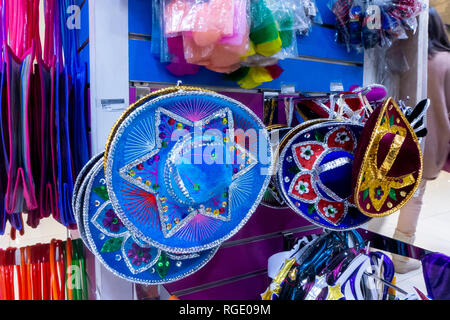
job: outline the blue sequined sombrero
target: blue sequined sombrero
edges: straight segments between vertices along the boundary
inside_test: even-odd
[[[74,215],[77,221],[77,225],[80,225],[79,220],[80,215],[79,204],[83,202],[77,201],[77,200],[83,192],[82,187],[83,182],[87,181],[87,176],[92,173],[92,169],[97,162],[103,157],[103,152],[96,155],[89,160],[82,168],[78,174],[74,185],[71,203],[73,212],[79,213]]]
[[[145,284],[159,284],[171,282],[181,279],[197,271],[207,263],[214,255],[218,248],[190,254],[181,254],[166,252],[140,240],[128,230],[115,213],[107,192],[103,166],[103,158],[101,158],[90,171],[83,183],[81,188],[85,188],[84,200],[81,204],[82,214],[82,221],[83,228],[79,231],[85,233],[82,239],[87,239],[87,246],[106,268],[116,275],[129,281]]]
[[[89,248],[89,244],[85,235],[84,229],[84,225],[82,222],[82,209],[84,201],[84,197],[88,181],[93,172],[93,168],[96,163],[101,159],[103,159],[103,152],[91,158],[83,167],[78,174],[76,179],[72,196],[72,210],[74,214],[79,232],[82,239],[85,245]]]
[[[181,90],[143,103],[123,120],[110,142],[110,148],[106,161],[105,172],[108,191],[115,211],[126,226],[141,239],[167,251],[183,253],[190,253],[215,247],[233,235],[244,225],[256,208],[269,182],[272,156],[268,134],[261,120],[251,111],[239,102],[221,95],[209,92]]]
[[[282,151],[280,157],[281,166],[278,175],[281,191],[290,207],[304,218],[317,225],[332,230],[344,230],[356,228],[371,219],[361,213],[351,201],[351,174],[355,148],[363,126],[342,121],[327,121],[316,124],[299,131],[291,137]]]

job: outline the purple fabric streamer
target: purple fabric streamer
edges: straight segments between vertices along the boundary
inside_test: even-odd
[[[37,208],[37,202],[35,197],[34,184],[31,173],[30,152],[29,127],[28,116],[31,70],[31,66],[34,56],[34,42],[31,49],[25,53],[23,58],[16,57],[10,48],[4,43],[7,58],[6,62],[7,70],[8,113],[9,145],[10,146],[9,155],[8,181],[6,193],[6,211],[11,214],[17,212],[26,212]]]

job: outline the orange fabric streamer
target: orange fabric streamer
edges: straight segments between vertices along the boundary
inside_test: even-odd
[[[71,279],[72,276],[70,267],[72,263],[71,261],[72,255],[72,241],[69,237],[66,242],[66,279]],[[72,286],[72,282],[70,282],[67,286],[68,300],[73,300],[73,293]]]
[[[28,296],[27,287],[26,265],[25,258],[25,248],[20,248],[20,255],[21,259],[20,264],[20,271],[21,273],[19,285],[20,287],[20,300],[26,300]]]
[[[26,250],[26,275],[27,295],[27,300],[31,300],[33,299],[32,282],[32,275],[31,256],[31,247],[29,246],[27,246],[25,250]]]
[[[50,300],[50,275],[49,254],[49,244],[43,244],[41,249],[42,259],[42,300]]]
[[[50,264],[50,280],[52,292],[52,300],[59,300],[59,294],[58,277],[56,259],[56,240],[52,239],[50,243],[50,250],[49,255],[50,261],[49,266]]]
[[[58,268],[59,280],[59,300],[65,300],[65,274],[64,265],[65,261],[64,256],[63,244],[61,240],[57,240],[56,246],[58,249],[58,259],[57,264]]]

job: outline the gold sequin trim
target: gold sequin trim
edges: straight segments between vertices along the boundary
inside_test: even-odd
[[[388,98],[383,106],[376,123],[375,128],[371,135],[370,141],[367,147],[358,176],[354,196],[355,202],[359,210],[364,214],[371,217],[381,217],[389,215],[395,212],[403,206],[412,197],[416,190],[422,177],[423,159],[422,154],[417,137],[415,133],[393,98]],[[416,180],[413,173],[400,177],[386,177],[387,173],[395,161],[401,146],[407,134],[407,130],[411,133],[412,137],[418,148],[420,161],[420,168]],[[359,201],[359,193],[369,188],[369,198],[376,211],[380,210],[389,195],[391,188],[398,189],[414,184],[413,190],[408,194],[404,191],[400,191],[400,195],[405,198],[395,206],[390,202],[391,206],[387,204],[390,209],[386,211],[375,214],[367,211],[372,207],[368,203],[365,209]],[[385,159],[380,169],[377,168],[377,156],[379,144],[382,137],[387,133],[394,133],[396,136]],[[402,122],[406,125],[407,129],[396,125],[390,126],[387,111],[395,108]],[[374,191],[379,188],[378,194]],[[363,183],[363,176],[365,178]]]

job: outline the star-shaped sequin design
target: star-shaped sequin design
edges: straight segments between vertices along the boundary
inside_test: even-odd
[[[158,108],[155,113],[155,129],[156,141],[155,148],[144,156],[126,165],[120,169],[120,176],[133,186],[155,196],[155,209],[159,216],[161,230],[166,238],[170,237],[179,231],[183,231],[183,237],[191,239],[201,237],[200,232],[204,235],[214,230],[220,221],[229,221],[231,216],[229,194],[229,187],[234,180],[242,176],[257,164],[257,158],[240,144],[236,143],[232,111],[228,108],[223,108],[197,121],[192,121],[163,108]],[[134,210],[139,211],[140,207]]]

